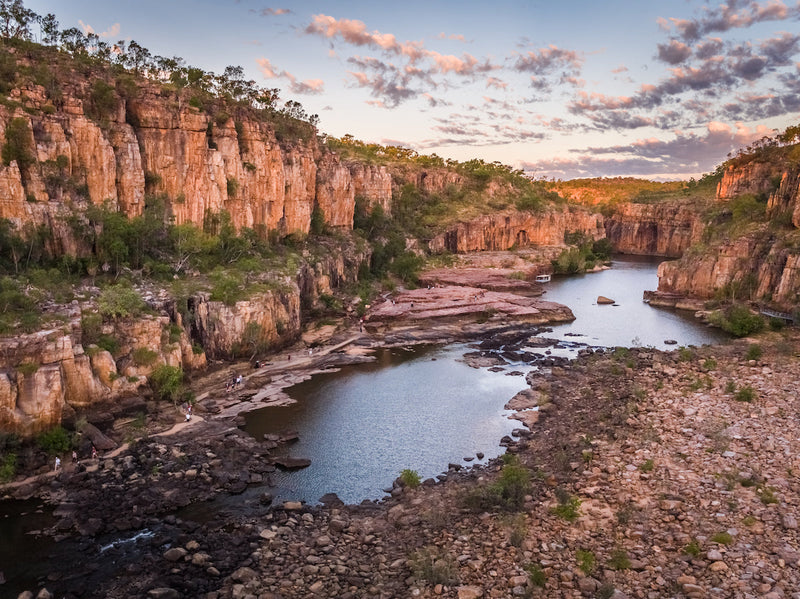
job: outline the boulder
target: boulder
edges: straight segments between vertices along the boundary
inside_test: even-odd
[[[607,305],[614,304],[615,300],[609,298],[601,295],[597,297],[596,303],[599,305]]]

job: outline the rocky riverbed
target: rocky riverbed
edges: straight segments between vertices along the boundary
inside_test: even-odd
[[[16,496],[46,495],[57,505],[55,534],[76,545],[76,560],[57,565],[38,586],[63,597],[477,597],[799,597],[800,534],[798,530],[800,425],[797,421],[800,341],[794,331],[758,339],[761,356],[746,340],[715,348],[681,348],[669,353],[640,348],[596,351],[586,348],[575,362],[555,361],[528,376],[530,390],[514,398],[509,407],[538,417],[531,435],[509,440],[510,449],[531,474],[531,485],[517,511],[470,508],[469,496],[499,479],[502,463],[466,470],[454,464],[451,471],[414,489],[397,486],[385,501],[346,507],[330,496],[322,507],[290,503],[274,506],[257,489],[274,468],[267,447],[200,407],[193,424],[164,436],[147,435],[114,457],[67,466],[59,475],[44,474],[5,491]],[[245,496],[241,510],[220,510],[199,518],[191,508],[217,496]],[[476,354],[515,347],[521,333],[494,331],[474,347]],[[302,361],[341,359],[341,340],[334,339],[329,350],[290,359],[300,369]],[[100,551],[109,540],[139,535],[132,552],[115,547]],[[203,383],[211,391],[229,375],[223,371]],[[251,376],[270,376],[267,368]],[[249,393],[250,380],[238,393]]]

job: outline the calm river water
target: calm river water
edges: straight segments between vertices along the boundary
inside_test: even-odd
[[[510,364],[503,373],[471,368],[459,360],[468,347],[460,345],[412,350],[395,349],[379,351],[377,363],[347,367],[337,373],[319,375],[286,391],[299,402],[291,406],[258,410],[247,415],[246,430],[255,436],[297,429],[301,439],[285,449],[290,456],[309,458],[312,466],[297,472],[279,472],[272,476],[276,498],[316,502],[324,493],[333,492],[349,504],[379,497],[405,467],[417,471],[424,479],[446,471],[449,464],[482,451],[487,460],[504,452],[498,441],[520,424],[509,419],[502,406],[517,392],[525,388],[524,376],[508,376],[512,370],[527,372],[531,368],[523,364]],[[713,343],[724,338],[722,334],[699,323],[689,314],[650,307],[642,301],[643,290],[657,288],[657,260],[625,257],[614,261],[613,268],[599,273],[557,278],[547,285],[544,298],[570,306],[577,317],[573,323],[557,326],[546,336],[563,340],[565,344],[552,350],[553,355],[574,355],[577,349],[567,344],[584,343],[593,346],[639,345],[668,348],[664,340],[674,340],[681,345]],[[596,305],[598,294],[613,298],[618,305]]]

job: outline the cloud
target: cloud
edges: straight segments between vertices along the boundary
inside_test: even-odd
[[[688,45],[676,40],[672,40],[667,44],[658,44],[657,48],[658,50],[657,58],[660,60],[669,64],[676,65],[684,62],[691,56],[692,50]]]
[[[121,29],[120,23],[115,23],[106,30],[96,35],[100,38],[109,38],[118,36]],[[80,20],[78,22],[81,27],[86,35],[95,34],[96,32],[92,26]]]
[[[716,8],[706,8],[703,16],[695,19],[659,19],[659,25],[664,29],[676,31],[679,37],[688,42],[694,42],[711,33],[718,32],[726,32],[732,29],[741,28],[747,28],[760,22],[789,20],[800,18],[800,4],[790,7],[780,0],[772,0],[762,3],[755,0],[728,0],[727,4],[721,4]]]
[[[446,54],[426,48],[422,41],[400,41],[392,34],[368,29],[364,22],[351,19],[337,19],[328,15],[316,14],[305,28],[303,33],[329,40],[339,40],[356,47],[370,48],[379,52],[388,60],[373,57],[351,56],[346,61],[355,66],[356,70],[349,72],[357,86],[368,88],[372,96],[383,101],[385,107],[393,108],[409,99],[420,97],[430,102],[430,98],[423,95],[443,85],[447,86],[452,77],[464,78],[473,80],[499,68],[488,59],[480,59],[466,52],[460,55]],[[447,38],[463,41],[463,36],[452,35]],[[494,79],[492,84],[501,85],[499,79]]]
[[[508,83],[501,80],[497,78],[489,76],[486,80],[486,88],[492,88],[505,90],[508,86]]]
[[[612,73],[617,74],[618,74],[629,71],[628,67],[624,65],[620,65],[611,71]]]
[[[448,35],[443,32],[440,32],[437,37],[439,39],[446,39],[463,42],[466,42],[464,35],[458,34],[452,34]]]
[[[554,45],[536,50],[530,50],[523,54],[519,54],[513,68],[520,72],[532,73],[533,75],[540,76],[548,74],[561,69],[565,69],[572,73],[579,73],[584,60],[577,52],[558,48]]]
[[[268,79],[279,77],[279,73],[276,72],[269,59],[263,57],[256,60],[256,61],[263,76]]]
[[[740,122],[733,127],[724,122],[712,121],[705,125],[705,130],[696,133],[676,132],[670,140],[651,138],[637,140],[630,144],[604,147],[592,147],[572,152],[578,156],[556,158],[523,163],[523,169],[537,176],[564,178],[633,175],[655,178],[674,178],[678,176],[695,176],[712,170],[731,151],[737,147],[748,144],[772,132],[762,125],[751,129]]]
[[[258,10],[252,9],[250,11],[263,17],[276,16],[280,16],[294,13],[291,9],[285,8],[265,8]]]
[[[274,67],[269,59],[263,57],[255,60],[263,76],[267,79],[282,78],[288,80],[290,92],[299,95],[316,95],[324,93],[324,82],[319,79],[311,79],[303,81],[298,81],[294,75],[284,70],[279,70]]]

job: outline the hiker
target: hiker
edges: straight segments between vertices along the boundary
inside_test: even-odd
[[[97,459],[98,456],[96,447],[92,444],[92,446],[91,455],[92,459]]]
[[[58,471],[59,470],[61,465],[61,461],[60,457],[56,456],[55,461],[54,467],[54,471]]]
[[[72,452],[72,462],[77,464],[78,462],[78,458],[77,453],[74,449]]]

